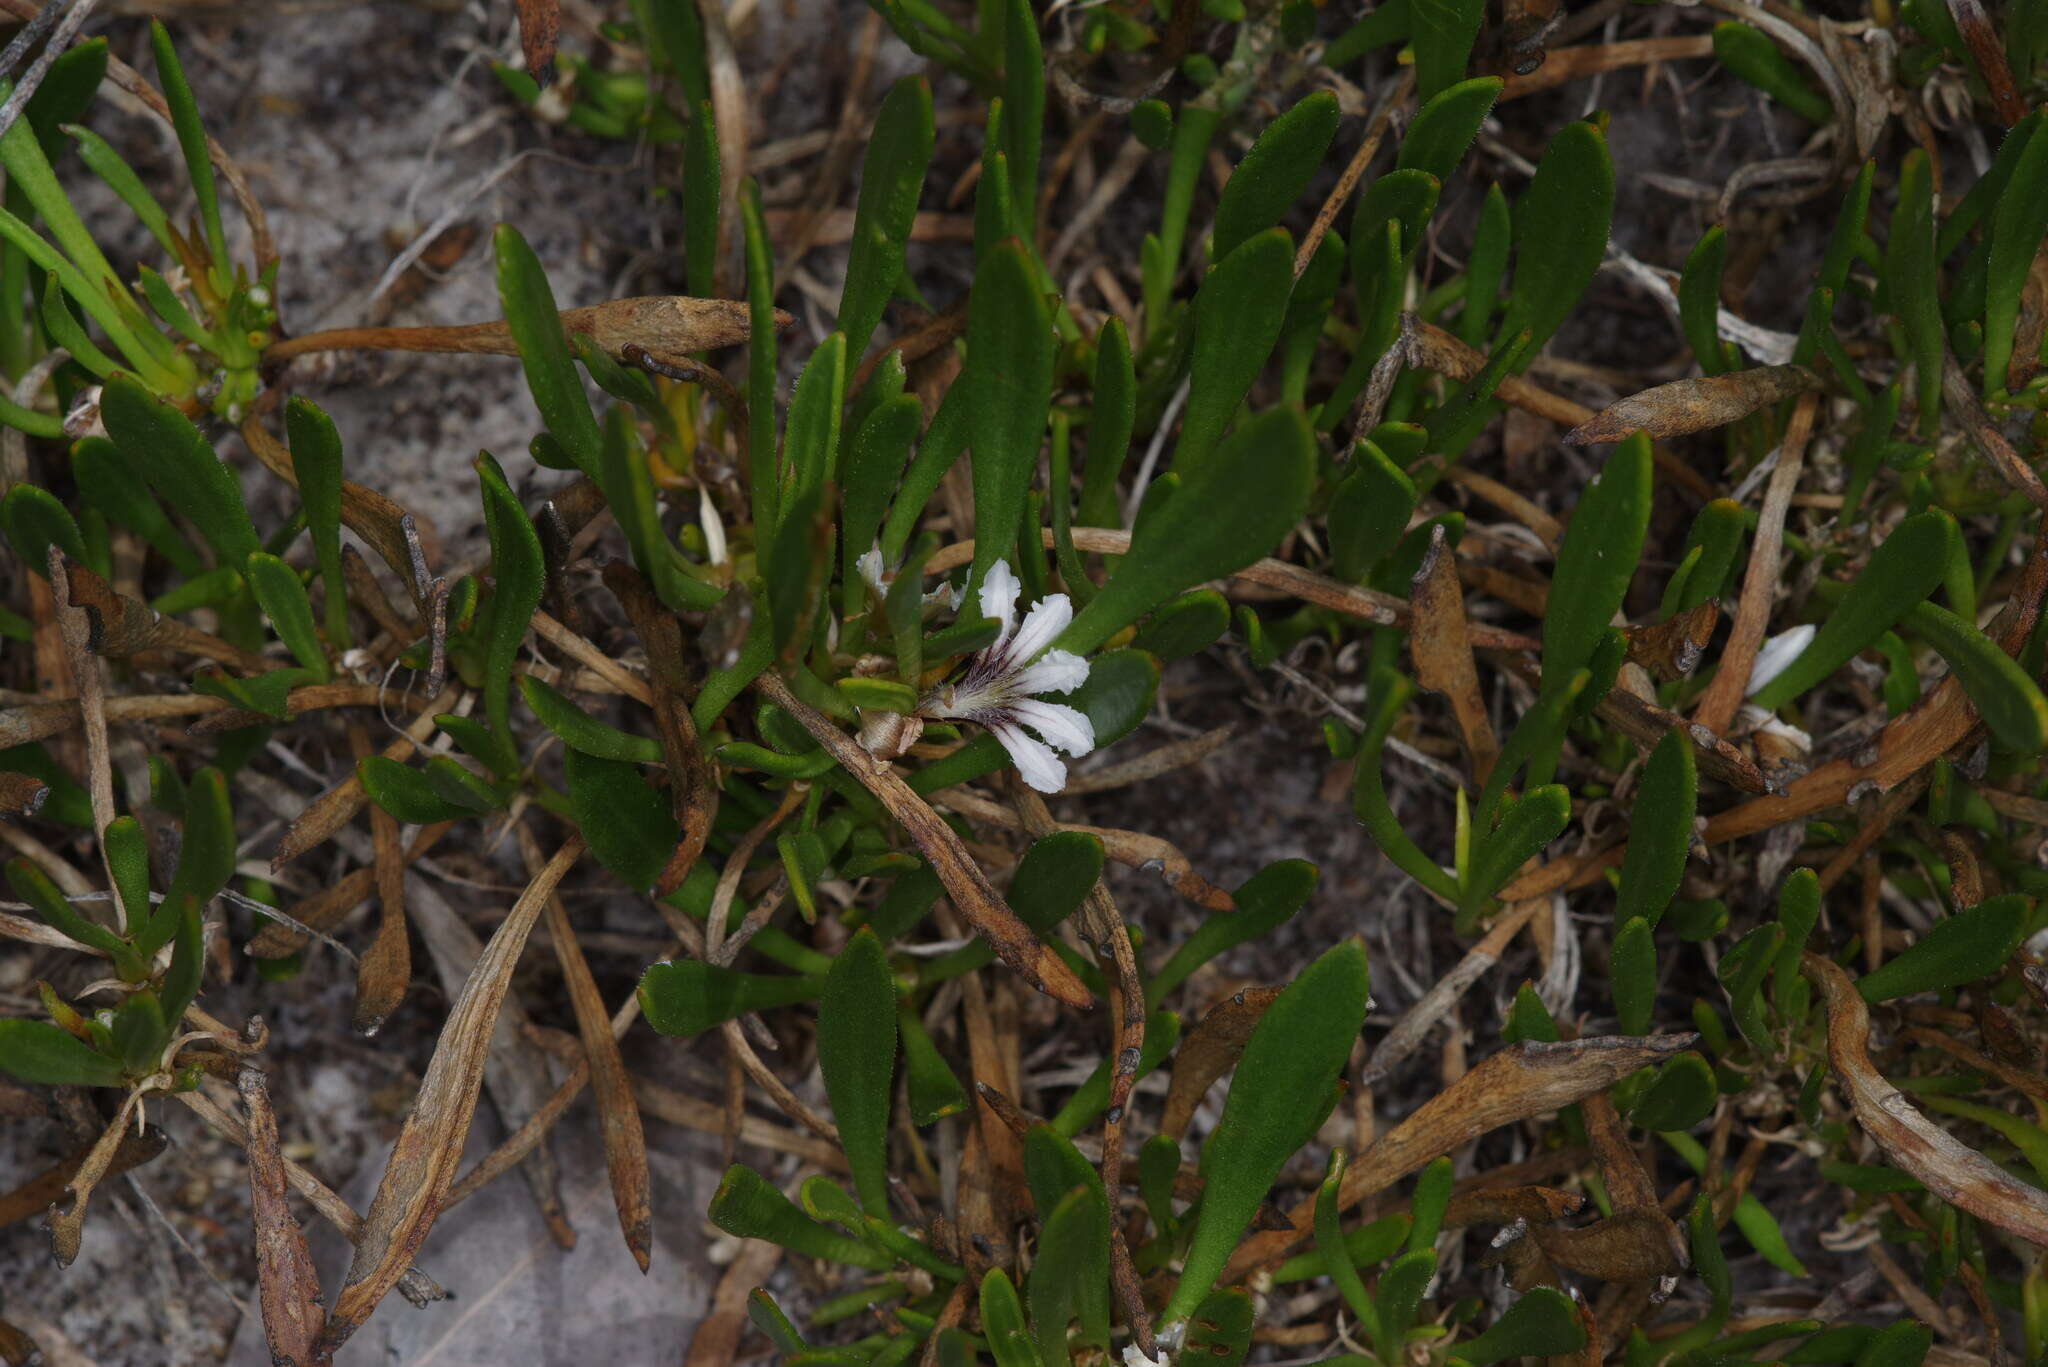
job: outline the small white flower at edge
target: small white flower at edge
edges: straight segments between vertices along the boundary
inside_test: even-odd
[[[1066,784],[1066,770],[1055,749],[1077,758],[1090,752],[1096,743],[1090,720],[1074,707],[1037,700],[1036,695],[1069,693],[1088,678],[1088,661],[1070,652],[1048,648],[1073,619],[1073,609],[1066,594],[1051,595],[1034,604],[1020,625],[1016,617],[1021,584],[1005,561],[998,561],[980,584],[980,613],[1001,623],[996,641],[971,657],[961,678],[934,687],[920,701],[918,711],[928,717],[973,721],[997,737],[1031,787],[1042,792],[1059,792]]]
[[[1815,624],[1801,624],[1766,640],[1758,650],[1745,689],[1744,697],[1754,696],[1793,663],[1806,649],[1818,632]]]
[[[863,580],[879,598],[885,598],[897,575],[886,569],[879,543],[856,559],[856,567]],[[922,600],[923,605],[937,604],[957,608],[963,597],[962,588],[941,582],[939,586],[924,593]]]

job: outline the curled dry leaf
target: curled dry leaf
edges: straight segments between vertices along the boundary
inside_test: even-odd
[[[1618,1210],[1615,1214],[1580,1228],[1535,1227],[1531,1234],[1549,1260],[1568,1271],[1610,1282],[1643,1281],[1675,1273],[1683,1264],[1670,1236],[1671,1222],[1656,1209]]]
[[[1597,1037],[1562,1043],[1521,1041],[1489,1057],[1365,1148],[1346,1172],[1339,1194],[1340,1208],[1348,1209],[1417,1171],[1436,1158],[1498,1127],[1582,1101],[1636,1071],[1690,1047],[1699,1036],[1686,1033],[1645,1037]],[[1227,1283],[1277,1259],[1312,1231],[1316,1200],[1309,1198],[1289,1212],[1290,1229],[1256,1233],[1239,1245],[1222,1275]]]
[[[1629,659],[1667,682],[1673,682],[1690,676],[1702,659],[1719,619],[1718,600],[1710,600],[1651,626],[1623,628]]]
[[[1802,366],[1780,365],[1753,368],[1719,375],[1681,380],[1654,387],[1617,401],[1566,434],[1563,441],[1575,445],[1617,442],[1639,429],[1658,441],[1731,424],[1786,398],[1821,387],[1818,375]]]
[[[515,0],[521,48],[526,69],[539,87],[546,88],[552,84],[554,77],[554,60],[560,25],[559,0]]]
[[[1042,943],[1007,906],[958,837],[906,783],[885,766],[878,766],[856,741],[799,698],[770,670],[754,680],[753,688],[797,720],[838,763],[873,793],[919,845],[959,910],[1004,961],[1042,991],[1074,1007],[1087,1010],[1093,1002],[1088,990],[1050,947]]]
[[[1866,1051],[1871,1029],[1868,1008],[1845,969],[1813,953],[1804,953],[1800,967],[1822,992],[1827,1014],[1830,1063],[1847,1095],[1858,1121],[1894,1164],[1914,1177],[1943,1200],[2036,1245],[2048,1248],[2048,1193],[2015,1178],[1935,1124],[1877,1070]]]
[[[1176,1053],[1171,1081],[1160,1121],[1160,1132],[1177,1141],[1184,1135],[1195,1110],[1212,1084],[1236,1064],[1255,1026],[1281,990],[1273,987],[1255,987],[1239,991],[1211,1008],[1183,1041]]]
[[[473,1119],[494,1024],[521,950],[550,893],[584,851],[581,840],[572,836],[527,887],[494,934],[449,1015],[413,1107],[396,1141],[321,1341],[332,1352],[359,1327],[405,1271],[437,1218]]]
[[[277,1127],[262,1069],[245,1062],[237,1083],[248,1114],[248,1159],[261,1315],[273,1362],[284,1367],[314,1367],[332,1360],[319,1345],[325,1319],[319,1282],[302,1230],[286,1206],[287,1179],[280,1150]]]
[[[69,602],[83,613],[87,624],[86,647],[92,654],[120,659],[147,651],[164,650],[190,654],[222,663],[247,673],[261,673],[280,666],[278,662],[241,649],[217,637],[161,614],[139,599],[114,591],[105,580],[84,565],[66,562]]]
[[[33,816],[40,810],[50,791],[49,785],[41,779],[26,774],[0,773],[0,815],[26,817]]]
[[[1475,782],[1484,787],[1500,751],[1489,719],[1472,650],[1455,560],[1447,543],[1442,523],[1432,527],[1430,544],[1412,585],[1411,602],[1414,618],[1409,639],[1419,684],[1448,698],[1471,761]]]

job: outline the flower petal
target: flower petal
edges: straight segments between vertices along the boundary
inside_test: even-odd
[[[990,727],[991,732],[1008,753],[1027,784],[1039,792],[1053,793],[1063,790],[1066,780],[1066,769],[1051,748],[1028,734],[1020,727],[1007,721]]]
[[[1072,707],[1029,699],[1020,699],[1009,706],[1008,711],[1016,720],[1029,726],[1048,742],[1072,756],[1082,756],[1093,750],[1095,742],[1092,724],[1085,714]]]
[[[1037,661],[1023,668],[1013,677],[1012,688],[1019,695],[1058,694],[1068,693],[1081,686],[1088,677],[1089,665],[1086,659],[1067,651],[1055,649],[1046,651]]]
[[[1792,664],[1805,650],[1817,634],[1817,625],[1809,623],[1798,625],[1765,641],[1756,655],[1744,692],[1745,697],[1754,695]]]
[[[1008,650],[1009,658],[1021,664],[1028,663],[1044,650],[1066,629],[1074,615],[1070,600],[1066,594],[1054,594],[1041,599],[1031,607]]]
[[[982,616],[995,619],[1000,623],[1000,631],[996,642],[989,647],[990,652],[998,649],[1010,636],[1016,621],[1016,606],[1021,590],[1020,582],[1005,560],[998,560],[984,578],[979,589],[979,605]]]
[[[856,560],[856,567],[865,583],[879,595],[886,595],[887,587],[884,577],[884,560],[878,543]]]

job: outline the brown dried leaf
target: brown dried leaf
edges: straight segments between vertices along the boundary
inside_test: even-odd
[[[1642,1067],[1649,1066],[1689,1047],[1699,1037],[1689,1033],[1644,1037],[1597,1037],[1562,1043],[1518,1042],[1486,1059],[1364,1149],[1348,1169],[1339,1192],[1340,1208],[1348,1208],[1396,1183],[1436,1158],[1498,1127],[1582,1101]],[[1291,1229],[1255,1234],[1237,1248],[1223,1274],[1223,1281],[1237,1279],[1283,1255],[1312,1230],[1315,1202],[1311,1197],[1289,1212]]]
[[[406,1269],[431,1228],[453,1177],[478,1099],[492,1029],[521,949],[549,894],[584,851],[581,840],[572,836],[531,882],[497,929],[451,1010],[415,1102],[398,1137],[322,1339],[329,1351],[340,1346],[365,1320]]]
[[[1520,1221],[1536,1224],[1548,1223],[1577,1214],[1583,1209],[1587,1198],[1581,1194],[1538,1185],[1520,1185],[1501,1188],[1486,1188],[1454,1194],[1446,1208],[1443,1221],[1447,1227],[1460,1228],[1478,1225],[1510,1225]]]
[[[719,1280],[709,1312],[693,1331],[684,1359],[684,1367],[732,1367],[746,1328],[748,1300],[756,1289],[764,1286],[780,1262],[784,1252],[779,1245],[760,1239],[741,1240],[740,1249]]]
[[[243,951],[254,958],[285,958],[301,950],[311,937],[297,926],[319,933],[330,931],[374,892],[374,868],[367,866],[355,869],[284,910],[294,925],[275,920],[261,928]],[[422,827],[405,853],[408,864],[428,853],[454,825],[451,821]]]
[[[647,1271],[651,1252],[651,1205],[649,1173],[641,1118],[607,1012],[559,894],[549,894],[544,909],[548,929],[575,1014],[600,1119],[601,1135],[617,1213],[626,1245],[643,1272]],[[539,846],[523,823],[515,829],[529,873],[537,875],[544,864]]]
[[[1538,1226],[1530,1232],[1541,1249],[1557,1265],[1572,1272],[1610,1282],[1642,1281],[1675,1273],[1683,1264],[1680,1257],[1682,1244],[1675,1248],[1670,1238],[1670,1221],[1655,1209],[1627,1209],[1578,1229]]]
[[[60,1200],[90,1151],[83,1149],[70,1155],[0,1196],[0,1229],[42,1213]],[[107,1176],[114,1176],[154,1159],[168,1144],[167,1135],[153,1124],[142,1128],[126,1127],[108,1167]]]
[[[1093,1004],[1089,991],[1050,947],[1042,943],[1011,911],[957,836],[908,785],[886,766],[880,765],[830,720],[799,699],[772,670],[759,676],[752,685],[767,699],[791,714],[839,763],[881,801],[922,850],[957,907],[1004,961],[1040,990],[1069,1005],[1085,1010]]]
[[[352,1028],[366,1036],[374,1035],[402,1000],[411,978],[410,945],[404,905],[404,862],[397,820],[380,807],[370,807],[373,848],[373,867],[379,903],[379,919],[376,933],[359,962]],[[370,752],[368,734],[360,724],[350,724],[351,747],[358,760]]]
[[[1826,959],[1808,952],[1801,957],[1802,969],[1821,991],[1827,1009],[1829,1060],[1860,1124],[1894,1164],[1917,1179],[1941,1199],[2038,1246],[2048,1247],[2048,1193],[2013,1177],[1935,1124],[1877,1070],[1866,1051],[1871,1030],[1869,1010],[1845,969]]]
[[[1667,682],[1673,682],[1690,676],[1699,664],[1719,619],[1719,600],[1710,600],[1649,627],[1623,627],[1629,659]]]
[[[1563,440],[1572,445],[1618,442],[1639,429],[1656,441],[1728,425],[1793,395],[1821,388],[1818,375],[1803,366],[1777,365],[1670,382],[1621,399],[1566,434]]]
[[[560,26],[559,0],[515,0],[521,48],[526,70],[538,86],[545,89],[554,81],[554,61]]]
[[[1489,720],[1474,660],[1455,560],[1446,542],[1444,527],[1440,522],[1432,528],[1430,545],[1412,582],[1411,603],[1414,618],[1409,641],[1420,686],[1446,696],[1466,745],[1476,783],[1484,785],[1499,755],[1499,746]]]
[[[179,651],[218,661],[247,673],[261,673],[279,666],[272,660],[240,649],[211,634],[162,615],[141,600],[115,591],[99,575],[81,564],[67,564],[67,587],[70,604],[84,612],[87,624],[86,648],[93,654],[113,658],[124,658],[151,650]]]
[[[237,1084],[248,1113],[248,1155],[259,1296],[265,1334],[273,1362],[280,1367],[315,1367],[332,1359],[319,1343],[325,1319],[318,1276],[301,1229],[286,1205],[287,1184],[276,1125],[263,1070],[245,1061]]]
[[[1198,1105],[1214,1082],[1237,1063],[1253,1030],[1281,989],[1255,986],[1238,992],[1211,1008],[1185,1038],[1175,1054],[1169,1089],[1160,1121],[1160,1132],[1177,1141],[1184,1135]]]
[[[367,793],[353,768],[346,778],[315,799],[295,818],[280,839],[270,862],[274,871],[327,841],[370,802]],[[403,764],[436,728],[436,717],[451,708],[460,689],[449,687],[427,705],[381,753],[386,758]]]
[[[40,810],[50,791],[49,786],[42,780],[26,774],[12,773],[0,773],[0,814],[24,817],[33,816]]]

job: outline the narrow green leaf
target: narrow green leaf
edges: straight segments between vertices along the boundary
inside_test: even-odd
[[[1675,730],[1666,733],[1644,765],[1630,812],[1629,838],[1622,865],[1616,908],[1617,925],[1640,916],[1653,929],[1678,890],[1693,837],[1698,785],[1695,752],[1688,739]]]
[[[1160,607],[1146,619],[1133,641],[1135,647],[1153,653],[1165,664],[1202,651],[1220,638],[1229,625],[1230,615],[1227,600],[1213,590],[1202,589],[1185,594]]]
[[[863,356],[902,270],[922,186],[932,155],[934,136],[931,87],[923,76],[906,76],[893,85],[878,110],[865,156],[856,206],[845,279],[838,312],[838,327],[846,336],[849,356],[856,361]]]
[[[1649,1031],[1655,1005],[1657,985],[1657,963],[1653,932],[1650,923],[1640,915],[1623,922],[1616,933],[1611,949],[1610,980],[1620,1034],[1641,1035]]]
[[[879,404],[856,431],[840,484],[843,615],[849,620],[863,609],[865,588],[857,562],[875,547],[890,498],[895,494],[912,443],[916,440],[923,415],[921,401],[913,394],[899,394]]]
[[[898,1008],[897,1025],[903,1048],[907,1097],[913,1123],[926,1128],[946,1117],[964,1112],[969,1104],[967,1093],[950,1066],[939,1052],[916,1011],[906,1003]]]
[[[1908,152],[1900,166],[1898,200],[1892,216],[1884,261],[1884,296],[1903,329],[1916,377],[1919,435],[1929,440],[1940,431],[1941,388],[1947,340],[1941,314],[1931,169],[1925,152],[1917,147]]]
[[[1478,77],[1445,87],[1426,100],[1403,137],[1396,169],[1418,169],[1442,181],[1447,180],[1455,171],[1499,97],[1505,83],[1498,77]]]
[[[1204,280],[1194,300],[1194,336],[1189,378],[1189,392],[1180,437],[1175,447],[1174,466],[1186,479],[1199,477],[1278,340],[1292,286],[1293,243],[1285,229],[1273,228],[1251,237],[1218,264]]]
[[[1240,1287],[1228,1287],[1210,1293],[1202,1302],[1189,1322],[1183,1342],[1182,1360],[1202,1363],[1209,1367],[1240,1367],[1249,1352],[1254,1322],[1254,1305],[1248,1292]]]
[[[1366,952],[1357,940],[1348,940],[1326,952],[1281,992],[1254,1029],[1235,1072],[1222,1116],[1203,1154],[1205,1193],[1181,1277],[1161,1318],[1169,1327],[1187,1320],[1207,1296],[1254,1213],[1280,1171],[1317,1121],[1363,1024],[1369,996]]]
[[[654,963],[643,973],[638,992],[642,1009],[652,1027],[663,1035],[691,1037],[748,1013],[792,1005],[817,998],[823,988],[823,979],[809,976],[750,974],[692,960],[677,960]]]
[[[659,742],[652,737],[636,736],[597,720],[560,692],[531,674],[520,675],[517,681],[522,698],[545,727],[571,748],[600,758],[623,762],[662,763],[663,753]]]
[[[1455,328],[1460,339],[1473,348],[1483,347],[1505,274],[1513,233],[1512,218],[1504,192],[1497,183],[1489,187],[1481,208],[1471,251],[1467,258],[1463,304]]]
[[[1745,1038],[1760,1052],[1770,1048],[1770,1033],[1759,991],[1783,942],[1783,928],[1775,923],[1767,923],[1756,927],[1723,956],[1718,968],[1718,976],[1728,996],[1731,1014]]]
[[[1458,908],[1461,921],[1468,925],[1494,893],[1563,830],[1570,817],[1570,795],[1561,785],[1549,784],[1532,788],[1503,815],[1494,830],[1482,836],[1473,854],[1468,877],[1459,893]]]
[[[166,211],[128,164],[103,137],[89,129],[73,124],[66,124],[61,129],[77,146],[81,159],[116,195],[166,252],[175,256],[176,248]]]
[[[152,20],[150,37],[155,64],[200,213],[209,254],[222,284],[231,279],[214,175],[198,107],[168,33],[161,21]]]
[[[501,222],[493,235],[497,286],[502,309],[516,347],[533,401],[550,435],[565,449],[579,470],[595,479],[599,476],[602,441],[596,419],[572,361],[553,290],[536,255],[515,227]]]
[[[1009,1277],[1000,1267],[985,1272],[979,1288],[979,1309],[983,1332],[997,1367],[1042,1367],[1035,1343],[1027,1328],[1023,1306]]]
[[[43,870],[30,859],[20,856],[6,863],[6,876],[10,888],[45,923],[76,941],[100,950],[128,970],[122,974],[124,980],[134,980],[143,975],[123,939],[105,927],[78,912]]]
[[[1333,91],[1317,91],[1302,99],[1270,123],[1235,167],[1219,198],[1211,245],[1211,259],[1222,262],[1251,237],[1277,224],[1308,187],[1335,134],[1340,116],[1338,101]]]
[[[836,1124],[861,1205],[869,1214],[888,1218],[887,1138],[896,1042],[896,995],[882,943],[869,931],[857,932],[836,958],[826,981],[820,1007],[817,1043],[820,1067]]]
[[[683,186],[685,266],[687,289],[693,297],[708,298],[714,294],[717,264],[717,241],[721,204],[721,158],[714,109],[707,99],[694,104],[685,136],[682,176]],[[664,10],[685,8],[659,5]]]
[[[259,552],[251,554],[243,566],[247,582],[278,638],[284,642],[296,660],[322,683],[331,677],[331,670],[318,635],[306,590],[297,573],[277,557]]]
[[[1614,172],[1604,137],[1592,124],[1581,121],[1569,124],[1554,137],[1514,210],[1515,273],[1513,290],[1497,337],[1511,337],[1526,328],[1532,336],[1532,356],[1541,350],[1585,292],[1605,256],[1614,199]]]
[[[1305,513],[1313,477],[1315,444],[1302,413],[1296,409],[1274,409],[1241,424],[1163,510],[1145,520],[1133,535],[1131,548],[1104,586],[1055,644],[1084,655],[1100,647],[1111,635],[1174,596],[1198,584],[1233,573],[1265,555]],[[1227,518],[1215,516],[1214,509],[1228,506],[1233,514]]]
[[[1619,612],[1642,553],[1650,513],[1653,467],[1649,440],[1639,431],[1616,447],[1599,476],[1587,486],[1574,509],[1557,558],[1543,633],[1543,672],[1545,689],[1562,686],[1576,670],[1590,666],[1615,614]]]
[[[342,573],[339,535],[343,456],[338,430],[325,412],[303,397],[294,397],[286,406],[286,426],[290,454],[323,587],[326,632],[329,640],[337,650],[345,650],[351,645],[347,620],[348,599]]]
[[[1035,227],[1047,81],[1038,28],[1039,17],[1030,0],[1000,0],[1003,27],[1002,144],[1008,164],[1008,183],[1012,205],[1012,232],[1029,242]]]
[[[235,870],[238,849],[234,814],[227,778],[219,768],[210,765],[197,771],[186,785],[181,840],[177,862],[163,903],[152,920],[150,932],[139,944],[145,953],[152,953],[168,940],[176,925],[175,904],[188,896],[202,909],[223,891]]]
[[[644,890],[654,883],[675,847],[679,831],[667,799],[646,784],[636,766],[570,749],[565,754],[565,776],[571,814],[597,860],[634,890]]]
[[[834,332],[816,347],[797,381],[786,420],[782,470],[783,500],[792,505],[799,499],[815,497],[833,474],[833,464],[839,443],[840,416],[845,395],[846,337]]]
[[[1814,87],[1808,78],[1763,32],[1748,24],[1733,21],[1716,24],[1711,38],[1715,57],[1733,74],[1810,122],[1824,125],[1832,120],[1835,110],[1826,95]]]
[[[1078,1315],[1081,1327],[1077,1345],[1107,1348],[1109,1329],[1109,1212],[1099,1183],[1073,1187],[1044,1215],[1038,1249],[1027,1283],[1026,1298],[1042,1367],[1066,1367],[1070,1360],[1068,1326]]]
[[[261,549],[237,479],[200,432],[173,404],[159,399],[137,379],[117,374],[103,388],[101,413],[106,428],[131,468],[141,473],[164,501],[192,522],[225,565],[241,565],[250,553]]]
[[[485,649],[483,694],[487,719],[493,730],[510,741],[509,702],[511,677],[526,635],[545,588],[546,567],[538,535],[495,459],[481,452],[474,463],[481,484],[494,583],[483,633]]]
[[[1294,916],[1307,903],[1318,882],[1318,867],[1304,860],[1280,860],[1266,866],[1232,892],[1234,911],[1213,913],[1175,947],[1174,952],[1146,984],[1146,1005],[1154,1009],[1178,986],[1209,961],[1237,945],[1269,934]]]
[[[1036,470],[1052,388],[1054,339],[1035,271],[1024,246],[1013,240],[998,245],[979,265],[969,303],[967,365],[974,403],[967,420],[971,448],[975,519],[979,533],[969,587],[977,586],[996,561],[1010,556],[1012,540],[1023,519],[1026,491]]]
[[[1877,1331],[1854,1358],[1855,1367],[1921,1367],[1932,1347],[1933,1329],[1917,1319],[1898,1322]]]
[[[2034,258],[2048,229],[2048,114],[2038,109],[2007,135],[2017,137],[2029,123],[2034,131],[2026,141],[2005,193],[1999,196],[1991,215],[1985,283],[1984,343],[1984,388],[1988,397],[2005,391],[2022,295]]]
[[[31,573],[47,579],[48,550],[53,545],[73,562],[87,562],[87,546],[75,520],[57,497],[41,487],[23,482],[15,484],[0,501],[0,524],[15,552]]]
[[[1121,320],[1113,317],[1106,321],[1097,337],[1091,415],[1082,490],[1076,512],[1082,525],[1109,527],[1121,526],[1117,508],[1117,478],[1125,462],[1135,421],[1136,384],[1128,334]]]
[[[97,1052],[67,1031],[47,1022],[18,1018],[0,1018],[0,1070],[23,1082],[37,1085],[118,1087],[124,1082],[121,1063]]]
[[[1719,1098],[1718,1085],[1711,1065],[1698,1052],[1686,1051],[1661,1066],[1649,1085],[1637,1099],[1630,1112],[1631,1121],[1644,1129],[1659,1132],[1676,1132],[1689,1130],[1706,1119],[1712,1112]]]
[[[117,898],[121,925],[128,930],[145,925],[151,917],[150,882],[147,838],[139,821],[132,816],[120,816],[108,824],[101,834],[101,848]]]
[[[1518,1298],[1484,1333],[1453,1348],[1451,1357],[1483,1367],[1507,1358],[1561,1355],[1578,1352],[1586,1343],[1586,1333],[1573,1299],[1553,1287],[1537,1287]]]
[[[740,211],[743,230],[751,334],[748,358],[749,465],[756,545],[769,543],[778,525],[780,489],[776,435],[778,357],[773,305],[774,285],[773,265],[757,182],[750,177],[740,187]]]
[[[1408,0],[1418,97],[1426,102],[1461,79],[1485,14],[1484,0]]]
[[[1871,1003],[1956,987],[1996,974],[2011,957],[2025,931],[2030,909],[2029,899],[2020,894],[2005,894],[1985,901],[1938,922],[1905,951],[1857,980],[1858,992]]]
[[[1940,584],[1960,536],[1955,519],[1942,509],[1931,509],[1905,519],[1875,547],[1866,565],[1822,623],[1813,639],[1793,662],[1754,693],[1751,702],[1772,711],[1810,690],[1900,621]]]
[[[370,755],[358,762],[357,775],[370,799],[402,823],[421,824],[457,820],[474,814],[467,808],[452,803],[442,796],[423,772],[380,755]]]
[[[1721,283],[1726,253],[1726,231],[1722,225],[1715,225],[1704,234],[1687,259],[1677,291],[1683,332],[1703,373],[1710,376],[1724,373],[1728,368],[1718,329]]]
[[[1945,659],[2001,748],[2020,755],[2039,755],[2048,745],[2048,699],[2022,666],[1969,621],[1932,603],[1920,602],[1907,611],[1902,623],[1929,643]]]
[[[1377,1309],[1357,1270],[1357,1264],[1341,1230],[1339,1196],[1347,1157],[1341,1147],[1332,1153],[1326,1178],[1318,1190],[1314,1215],[1314,1230],[1318,1253],[1332,1282],[1355,1317],[1365,1339],[1376,1342],[1382,1334]]]
[[[874,1271],[887,1270],[894,1262],[893,1256],[865,1241],[851,1238],[811,1218],[764,1178],[747,1166],[736,1163],[726,1171],[710,1203],[709,1216],[718,1228],[737,1237],[769,1241],[801,1255]]]

